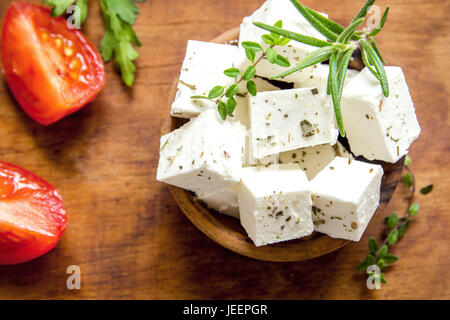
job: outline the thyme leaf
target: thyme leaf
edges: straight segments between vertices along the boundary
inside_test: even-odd
[[[410,190],[407,209],[403,217],[400,217],[395,213],[385,218],[385,222],[389,231],[380,245],[375,238],[371,237],[368,244],[369,250],[368,256],[357,266],[357,270],[361,272],[366,272],[367,268],[376,264],[381,271],[398,260],[397,256],[389,252],[389,247],[394,246],[404,235],[409,225],[413,219],[418,213],[420,208],[419,202],[413,202],[416,189],[414,175],[410,167],[412,161],[408,154],[405,158],[405,168],[407,172],[403,180],[408,182],[404,185]],[[380,279],[381,283],[387,283],[383,273],[379,273]],[[422,190],[427,189],[428,193],[432,190],[432,185],[429,185],[421,189],[422,194],[428,194],[426,193],[422,193]],[[381,281],[382,277],[385,281]],[[373,272],[368,275],[373,275]]]

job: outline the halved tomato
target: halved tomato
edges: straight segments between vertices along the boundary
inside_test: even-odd
[[[62,198],[52,185],[30,172],[11,164],[0,162],[0,265],[9,265],[23,263],[36,258],[46,253],[55,247],[67,227],[67,217],[63,205]]]
[[[14,2],[9,6],[3,22],[1,50],[3,67],[6,80],[13,94],[21,106],[33,119],[44,125],[51,124],[83,107],[87,103],[93,100],[104,85],[105,79],[104,65],[100,54],[81,32],[75,29],[69,29],[64,18],[51,17],[49,9],[36,5],[24,2]]]

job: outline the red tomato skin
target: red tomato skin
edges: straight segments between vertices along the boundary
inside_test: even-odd
[[[0,213],[0,265],[15,265],[31,261],[47,253],[56,246],[66,229],[68,224],[67,215],[63,207],[62,198],[56,189],[49,183],[31,172],[12,164],[0,161],[0,209],[5,211]],[[16,221],[6,221],[2,219],[9,214],[20,216]],[[39,210],[42,216],[32,216],[34,210]],[[31,208],[30,212],[18,211],[24,207]],[[41,227],[36,226],[44,219],[47,223]],[[23,220],[24,216],[28,220]]]
[[[25,112],[36,121],[43,125],[49,125],[77,111],[93,100],[105,85],[105,73],[103,61],[100,54],[92,44],[80,31],[75,29],[71,30],[67,27],[65,18],[59,17],[50,17],[50,9],[26,2],[13,2],[8,8],[3,21],[1,51],[4,76],[12,93]],[[41,23],[44,27],[55,29],[49,31],[57,34],[61,34],[74,43],[87,63],[87,67],[90,72],[91,79],[85,83],[67,83],[66,90],[61,92],[56,92],[58,88],[52,85],[51,81],[43,74],[50,71],[40,64],[37,57],[22,47],[33,47],[32,41],[23,40],[25,32],[15,27],[21,25],[17,21],[24,18],[36,19],[33,24]],[[21,75],[14,71],[19,66],[24,71]],[[74,99],[70,100],[66,97],[70,96]],[[41,26],[36,24],[36,28]]]

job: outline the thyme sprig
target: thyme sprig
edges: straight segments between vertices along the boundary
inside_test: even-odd
[[[241,45],[244,49],[247,58],[251,63],[243,73],[239,69],[234,67],[224,70],[225,75],[235,79],[235,83],[229,86],[225,86],[217,85],[210,90],[207,96],[199,95],[191,96],[191,99],[205,99],[216,103],[220,116],[224,121],[229,116],[233,115],[237,103],[235,97],[240,91],[240,85],[245,81],[247,91],[254,97],[257,93],[257,87],[254,79],[256,72],[256,67],[263,59],[267,59],[272,64],[276,64],[283,67],[289,67],[290,63],[285,57],[281,55],[275,50],[274,46],[285,46],[291,41],[288,38],[275,33],[263,34],[261,39],[270,46],[265,51],[259,43],[248,41],[242,42]],[[282,28],[282,21],[278,20],[273,27]],[[260,57],[256,60],[256,53],[262,52]]]
[[[375,278],[375,284],[385,283],[387,282],[385,276],[381,271],[398,260],[397,256],[389,252],[389,248],[396,244],[398,240],[404,236],[409,224],[418,213],[420,208],[419,202],[414,202],[414,198],[416,191],[416,180],[410,166],[412,162],[411,158],[407,155],[405,158],[405,168],[407,172],[403,178],[403,184],[410,192],[408,199],[408,204],[407,209],[402,217],[399,217],[396,212],[384,219],[387,227],[387,233],[380,245],[375,238],[371,237],[368,242],[369,249],[369,253],[364,260],[358,265],[357,270],[365,273],[369,267],[375,265],[380,269],[380,274],[373,271],[369,273],[369,277],[372,276]],[[425,195],[431,192],[433,188],[433,184],[430,184],[420,190],[421,195]]]
[[[360,48],[363,62],[369,69],[375,77],[379,80],[384,96],[389,97],[389,85],[384,66],[385,61],[381,55],[374,38],[381,30],[384,26],[389,12],[389,7],[387,7],[377,27],[372,30],[365,29],[361,31],[357,31],[358,27],[363,23],[370,7],[374,4],[375,0],[367,0],[365,4],[355,16],[348,27],[344,27],[338,23],[303,5],[298,0],[290,0],[295,7],[304,18],[319,32],[329,40],[327,41],[289,31],[277,26],[272,26],[259,22],[253,22],[256,26],[295,41],[320,48],[311,53],[299,62],[297,66],[273,78],[281,78],[315,64],[329,60],[330,69],[328,79],[327,94],[331,94],[338,127],[341,135],[345,137],[345,131],[342,118],[340,103],[345,79],[349,63],[353,53],[358,48]]]

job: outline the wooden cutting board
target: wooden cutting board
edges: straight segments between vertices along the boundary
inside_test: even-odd
[[[43,257],[28,264],[10,267],[0,267],[0,299],[105,299],[122,298],[167,299],[174,298],[313,299],[336,298],[364,299],[399,298],[450,298],[449,279],[449,193],[450,187],[449,76],[450,62],[445,56],[450,53],[450,2],[441,0],[377,1],[379,6],[392,5],[389,20],[379,39],[379,44],[390,65],[403,65],[423,131],[419,140],[412,146],[411,155],[419,186],[434,182],[436,188],[429,197],[418,196],[422,210],[404,238],[393,250],[401,259],[385,273],[389,283],[376,293],[365,288],[365,277],[354,269],[367,253],[367,240],[370,236],[381,237],[383,214],[371,225],[359,243],[353,243],[339,251],[311,261],[283,264],[257,261],[240,256],[217,245],[194,227],[180,211],[165,185],[155,182],[161,119],[169,116],[164,107],[170,85],[181,67],[187,39],[207,40],[234,26],[262,4],[263,0],[227,1],[193,0],[186,6],[175,0],[150,0],[139,5],[142,11],[135,27],[144,44],[139,53],[137,80],[132,89],[125,88],[111,66],[107,65],[107,83],[104,90],[94,102],[79,112],[49,127],[42,127],[29,118],[15,103],[3,82],[0,87],[0,159],[22,166],[42,176],[58,187],[64,197],[70,221],[68,229],[57,248]],[[304,0],[305,4],[327,13],[339,22],[347,23],[363,1],[345,0],[338,1]],[[92,0],[85,31],[94,44],[98,44],[104,31],[97,1]],[[68,290],[66,268],[75,264],[81,268],[81,290]],[[404,190],[399,187],[385,213],[404,211]],[[1,1],[0,8],[2,17],[10,1]]]

